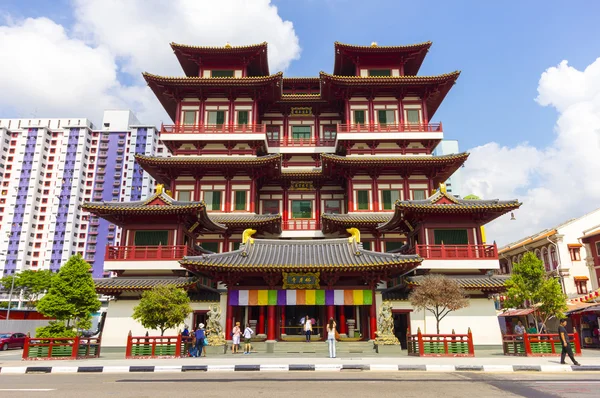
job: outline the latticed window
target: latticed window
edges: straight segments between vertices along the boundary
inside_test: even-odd
[[[392,76],[391,70],[389,69],[370,69],[368,72],[369,76],[375,77],[388,76]]]
[[[365,122],[365,111],[363,110],[355,110],[354,113],[354,123],[357,124],[364,124]]]
[[[413,190],[412,192],[413,196],[413,200],[422,200],[426,199],[426,195],[427,191],[425,190]]]
[[[235,191],[235,210],[246,210],[247,191]]]
[[[224,124],[225,118],[225,112],[223,111],[211,111],[209,112],[208,113],[208,124],[215,125],[220,125]]]
[[[192,191],[178,191],[177,195],[177,199],[180,201],[190,201],[191,199],[191,197]]]
[[[310,140],[311,136],[311,127],[309,126],[293,126],[292,129],[292,139],[295,140]]]
[[[183,114],[183,123],[186,125],[191,125],[195,124],[196,120],[196,111],[184,111]]]
[[[201,245],[201,247],[207,250],[212,252],[217,253],[219,252],[219,242],[202,242]]]
[[[468,244],[468,235],[467,230],[457,229],[440,229],[438,230],[434,230],[434,240],[436,245],[443,244],[449,245],[453,245]]]
[[[416,109],[407,109],[406,112],[407,118],[407,122],[410,124],[419,124],[421,123],[420,116],[420,110]]]
[[[240,125],[247,125],[248,123],[249,115],[248,111],[238,111],[238,119],[237,124]]]
[[[404,245],[404,242],[402,241],[386,241],[385,244],[385,251],[388,252],[399,249]]]
[[[395,202],[400,199],[400,192],[396,190],[383,190],[382,193],[383,209],[386,210],[393,210]]]
[[[392,110],[378,110],[378,120],[379,124],[385,125],[386,124],[391,124],[395,123],[395,112]]]
[[[211,77],[215,78],[216,77],[234,77],[234,70],[212,70],[211,73]]]
[[[279,214],[280,210],[279,205],[279,200],[263,200],[262,207],[262,214]]]
[[[292,219],[308,219],[312,218],[312,201],[308,200],[292,200]]]
[[[135,231],[134,246],[147,246],[168,245],[168,231],[160,230],[150,230],[146,231]]]
[[[221,208],[222,191],[205,191],[204,194],[204,202],[205,200],[207,210],[218,211],[222,210],[221,209]]]
[[[369,210],[369,191],[367,190],[359,190],[357,192],[358,210]]]

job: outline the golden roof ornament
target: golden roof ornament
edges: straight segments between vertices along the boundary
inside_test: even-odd
[[[441,183],[439,184],[440,190],[440,192],[444,194],[448,193],[447,192],[446,185],[445,183]]]
[[[227,43],[226,41],[225,48],[232,48],[231,44],[228,42]]]
[[[155,193],[158,195],[161,195],[163,193],[164,189],[164,184],[157,184],[155,189]]]
[[[352,243],[353,239],[356,243],[360,243],[360,230],[354,227],[346,229],[346,231],[351,235],[348,239],[349,243]]]
[[[378,43],[374,41],[371,43],[371,47],[377,47],[378,45]]]
[[[244,229],[242,236],[242,243],[245,244],[249,241],[250,245],[254,243],[254,239],[251,236],[257,232],[256,230],[250,228],[245,230]]]

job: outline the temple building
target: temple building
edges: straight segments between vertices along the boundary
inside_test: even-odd
[[[397,337],[405,344],[407,329],[435,333],[435,319],[411,307],[407,296],[427,273],[443,273],[457,280],[468,292],[471,305],[448,316],[442,323],[442,332],[473,330],[475,344],[500,344],[500,332],[492,295],[503,290],[505,278],[492,275],[499,269],[497,245],[486,241],[483,225],[521,206],[517,200],[462,200],[447,192],[444,183],[468,158],[466,152],[435,156],[433,152],[444,136],[442,124],[431,120],[461,73],[454,72],[433,76],[417,76],[431,42],[405,46],[362,46],[334,43],[334,71],[314,77],[287,77],[269,72],[266,43],[248,46],[200,47],[171,43],[186,77],[167,77],[144,73],[144,78],[174,122],[161,127],[161,140],[173,156],[136,155],[136,163],[160,184],[154,196],[133,202],[106,201],[85,203],[83,208],[123,229],[118,244],[106,247],[105,269],[117,277],[97,280],[97,291],[111,296],[103,339],[106,346],[124,345],[127,331],[142,335],[146,331],[130,317],[142,292],[159,284],[174,284],[188,290],[195,312],[188,322],[193,326],[204,320],[210,303],[221,303],[226,337],[236,321],[255,325],[259,338],[281,342],[301,339],[301,320],[307,316],[315,319],[315,339],[324,338],[322,328],[328,318],[335,317],[344,340],[373,340],[377,329],[377,311],[384,299],[392,302]]]

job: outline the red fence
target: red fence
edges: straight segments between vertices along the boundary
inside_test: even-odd
[[[185,256],[191,256],[200,254],[197,251],[184,245],[167,245],[163,246],[106,246],[105,261],[126,260],[177,260],[181,259]]]
[[[460,357],[469,357],[474,356],[474,347],[470,328],[467,334],[453,334],[422,334],[419,328],[417,334],[413,334],[407,333],[407,339],[408,355],[415,356]]]
[[[426,245],[418,244],[415,253],[426,259],[442,259],[446,260],[459,259],[498,259],[498,252],[496,244],[478,245],[473,244],[455,245]]]
[[[98,358],[100,354],[101,341],[99,337],[97,338],[76,337],[72,338],[33,338],[27,337],[25,341],[22,357],[23,360],[69,360],[93,358]]]
[[[524,333],[523,335],[509,334],[503,335],[503,349],[504,355],[515,356],[557,356],[561,354],[562,348],[562,343],[558,334],[532,334]],[[578,333],[575,330],[573,334],[569,334],[571,346],[575,355],[581,355],[581,347]]]
[[[187,347],[191,339],[188,337],[184,337],[180,334],[177,336],[151,336],[135,337],[129,332],[127,340],[126,355],[126,359],[149,358],[177,358],[187,354]]]
[[[321,229],[316,220],[290,220],[283,223],[283,230],[316,230]]]
[[[269,147],[323,147],[327,146],[331,147],[335,146],[335,139],[323,139],[319,138],[301,139],[285,138],[280,140],[276,140],[268,139],[267,143]]]
[[[339,133],[350,133],[373,132],[393,133],[400,132],[442,132],[442,123],[421,123],[417,124],[407,123],[394,124],[390,123],[391,124],[338,124],[337,131]]]
[[[161,135],[166,134],[236,134],[261,133],[266,133],[266,126],[263,124],[211,124],[195,125],[179,124],[177,125],[161,125]]]

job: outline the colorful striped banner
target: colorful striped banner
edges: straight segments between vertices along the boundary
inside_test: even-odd
[[[229,305],[236,306],[256,306],[277,305],[281,306],[290,305],[316,305],[320,306],[327,305],[371,305],[373,302],[372,290],[230,290],[228,293],[229,300]]]

